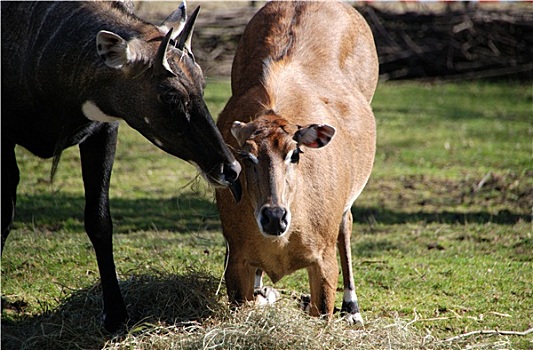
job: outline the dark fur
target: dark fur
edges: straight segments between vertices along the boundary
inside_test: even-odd
[[[104,304],[104,326],[113,332],[127,319],[126,309],[119,290],[112,253],[112,225],[109,211],[108,190],[118,131],[118,122],[97,122],[87,119],[82,110],[82,105],[89,100],[95,103],[105,114],[123,119],[131,126],[168,153],[197,164],[214,183],[227,186],[236,179],[239,169],[234,167],[235,160],[224,143],[202,98],[204,83],[203,75],[191,52],[172,47],[167,50],[167,62],[174,74],[163,74],[162,62],[155,62],[155,56],[165,34],[159,28],[136,17],[132,12],[131,4],[104,2],[1,2],[2,62],[2,250],[14,215],[19,174],[14,149],[19,144],[41,158],[56,157],[56,166],[62,149],[79,144],[86,198],[85,215],[85,227],[95,249],[102,280]],[[137,59],[120,69],[109,68],[96,51],[96,35],[101,30],[112,31],[128,41],[136,37],[140,41]]]

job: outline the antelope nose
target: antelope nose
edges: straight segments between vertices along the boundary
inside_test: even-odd
[[[237,179],[241,171],[241,166],[238,161],[234,160],[232,163],[228,163],[224,164],[223,169],[223,176],[225,180],[231,183],[235,182]]]
[[[281,207],[275,206],[264,206],[261,210],[260,216],[261,214],[260,222],[262,229],[263,233],[270,235],[279,236],[283,235],[287,231],[288,226],[287,210]]]
[[[236,161],[228,164],[224,164],[222,171],[223,178],[229,183],[229,188],[236,202],[240,201],[242,194],[242,190],[240,182],[238,181],[238,177],[242,169],[240,163]]]

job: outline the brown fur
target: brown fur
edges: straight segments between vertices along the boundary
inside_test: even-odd
[[[225,278],[229,297],[236,302],[253,300],[255,271],[262,270],[275,282],[298,269],[307,268],[311,287],[311,315],[332,315],[338,276],[336,246],[338,241],[345,287],[353,289],[353,279],[351,271],[350,240],[352,225],[350,207],[365,185],[371,172],[375,151],[375,123],[370,103],[377,84],[378,62],[372,35],[362,16],[347,4],[324,2],[270,2],[257,13],[246,28],[236,53],[232,69],[232,96],[218,119],[218,126],[226,142],[236,150],[257,157],[258,165],[246,160],[241,160],[243,171],[240,178],[244,190],[242,200],[236,203],[227,189],[217,189],[217,202],[220,212],[224,235],[229,245]],[[292,138],[298,127],[313,124],[329,124],[337,130],[329,145],[319,149],[304,147],[298,164],[288,164],[286,157],[298,146]],[[284,206],[291,212],[290,228],[282,237],[267,237],[261,233],[255,215],[264,204]],[[234,120],[247,123],[240,128],[236,139],[231,133]]]

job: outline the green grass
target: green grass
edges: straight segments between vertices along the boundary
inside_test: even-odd
[[[354,207],[354,228],[352,246],[355,276],[362,312],[367,324],[365,330],[354,330],[340,322],[325,323],[298,313],[294,297],[309,291],[305,270],[285,278],[275,286],[282,291],[282,301],[274,308],[231,311],[225,303],[225,289],[221,282],[225,247],[211,189],[197,176],[193,167],[163,153],[123,123],[112,177],[111,194],[116,263],[133,326],[128,332],[115,338],[101,330],[99,322],[100,302],[99,278],[94,253],[83,227],[83,191],[77,147],[64,152],[54,183],[49,182],[51,160],[38,160],[20,147],[17,151],[21,173],[16,220],[2,258],[2,348],[145,348],[265,348],[296,349],[362,348],[366,349],[397,348],[533,348],[532,336],[476,335],[445,343],[441,340],[470,331],[491,329],[522,331],[533,327],[533,253],[531,207],[533,200],[533,90],[531,86],[508,83],[474,83],[431,85],[405,82],[380,84],[373,103],[378,129],[378,145],[374,172],[368,185]],[[219,113],[230,94],[228,81],[209,81],[206,99],[214,117]],[[338,292],[338,307],[342,297]]]
[[[378,119],[378,157],[385,169],[375,168],[380,176],[383,169],[387,175],[428,174],[440,176],[455,177],[462,176],[466,171],[479,173],[495,169],[512,169],[520,173],[531,168],[531,137],[532,131],[531,116],[533,112],[533,88],[524,85],[511,87],[494,84],[452,84],[437,86],[408,83],[406,84],[387,84],[387,94],[375,94],[374,109]]]

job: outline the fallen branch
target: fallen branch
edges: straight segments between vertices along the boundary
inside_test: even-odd
[[[503,317],[507,317],[511,318],[512,316],[513,315],[501,313],[493,311],[490,311],[492,312],[488,312],[497,316]]]
[[[461,318],[462,317],[458,315],[450,317],[442,317],[424,318],[420,318],[418,313],[416,312],[416,308],[413,309],[414,317],[414,318],[404,326],[405,329],[409,326],[416,322],[427,322],[445,320]]]
[[[481,330],[473,331],[452,337],[445,340],[443,341],[450,342],[455,341],[459,339],[465,338],[474,335],[509,335],[524,336],[533,333],[533,328],[520,332],[521,331],[516,331],[494,330]]]
[[[492,172],[490,170],[477,185],[474,189],[474,192],[478,192],[491,177],[492,176]]]
[[[402,328],[407,330],[407,327],[411,325],[416,322],[427,322],[434,321],[447,320],[461,318],[461,316],[445,317],[424,318],[420,318],[418,313],[417,312],[415,307],[413,310],[414,318],[403,326],[398,324],[390,324],[383,327],[384,329],[390,328],[396,326],[402,327]]]

